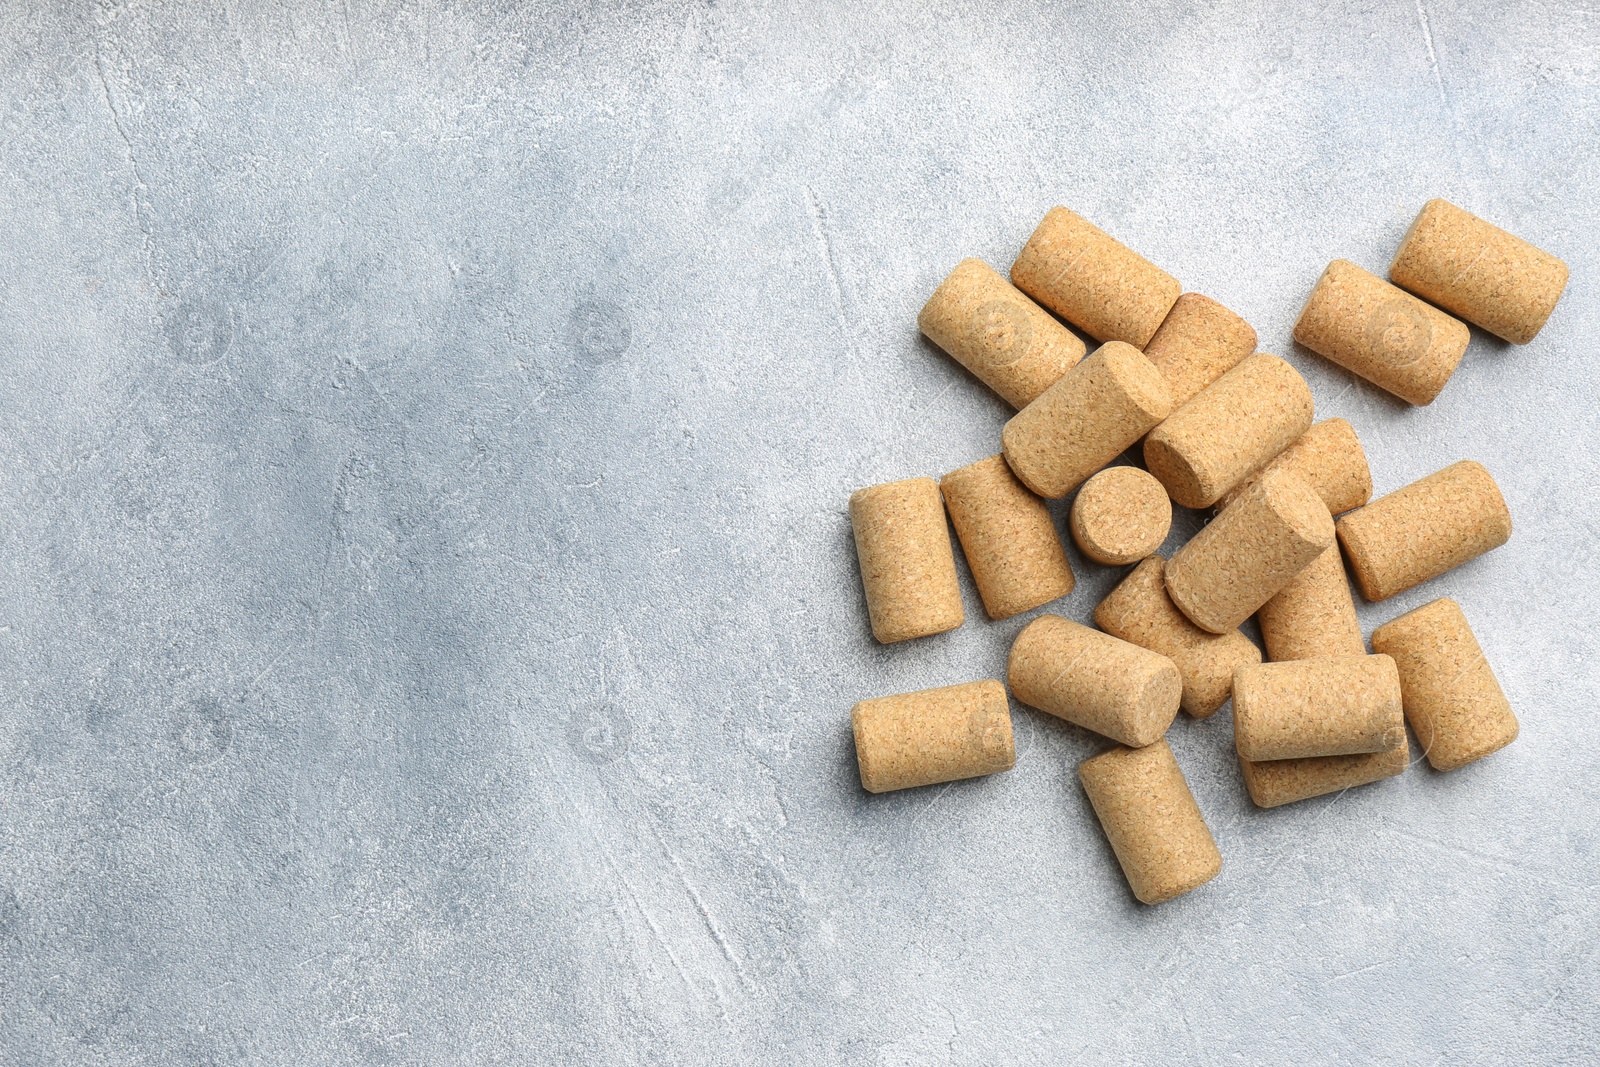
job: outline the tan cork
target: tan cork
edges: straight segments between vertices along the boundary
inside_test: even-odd
[[[1201,886],[1221,872],[1222,858],[1171,749],[1163,739],[1143,748],[1118,748],[1081,762],[1079,777],[1135,897],[1145,904],[1158,904]]]
[[[1008,664],[1008,680],[1014,695],[1023,703],[1133,747],[1148,745],[1162,737],[1179,709],[1182,687],[1181,676],[1171,660],[1154,652],[1054,615],[1041,615],[1021,631],[1011,649]]]
[[[1179,550],[1165,567],[1165,583],[1172,601],[1195,625],[1214,634],[1234,630],[1333,543],[1333,522],[1324,503],[1304,480],[1291,471],[1275,471],[1261,477]]]
[[[1538,334],[1561,297],[1568,279],[1568,266],[1560,259],[1443,199],[1432,199],[1423,207],[1405,236],[1389,270],[1393,283],[1512,343],[1525,344]]]
[[[1174,409],[1180,408],[1202,390],[1253,353],[1257,342],[1256,332],[1245,320],[1215,300],[1197,293],[1184,293],[1178,299],[1144,349],[1145,354],[1164,376],[1172,393]]]
[[[1351,424],[1339,417],[1314,424],[1275,459],[1266,469],[1290,469],[1305,479],[1322,498],[1334,516],[1369,502],[1372,491],[1372,478],[1364,450]],[[1223,507],[1248,484],[1249,479],[1223,496]]]
[[[1460,767],[1504,748],[1518,736],[1519,724],[1457,602],[1444,597],[1382,625],[1373,634],[1373,648],[1393,657],[1398,667],[1405,715],[1433,767],[1442,771]]]
[[[1258,471],[1309,429],[1313,416],[1313,397],[1303,377],[1289,363],[1274,355],[1259,352],[1246,358],[1176,411],[1150,433],[1143,446],[1146,465],[1178,504],[1196,508],[1208,507],[1248,476]]]
[[[1170,658],[1178,669],[1182,680],[1181,708],[1194,718],[1205,718],[1219,709],[1231,697],[1233,673],[1238,667],[1261,663],[1261,651],[1238,630],[1216,635],[1199,629],[1172,604],[1164,585],[1165,559],[1155,554],[1135,568],[1094,610],[1095,623],[1109,634]]]
[[[875,793],[976,777],[1009,769],[1016,763],[1008,699],[1003,685],[992,679],[861,701],[852,708],[852,723],[863,789]]]
[[[1366,648],[1338,545],[1332,545],[1258,610],[1258,618],[1268,657],[1272,662],[1348,655],[1361,656],[1366,654]]]
[[[1074,576],[1056,528],[1044,502],[1018,481],[1000,454],[947,473],[940,481],[945,503],[986,610],[992,619],[1003,619],[1064,596],[1074,589]]]
[[[1410,748],[1402,733],[1402,742],[1392,749],[1382,752],[1254,762],[1239,758],[1242,776],[1251,799],[1259,807],[1270,808],[1352,788],[1400,775],[1410,764]]]
[[[1456,369],[1471,336],[1466,325],[1346,260],[1334,260],[1320,277],[1294,327],[1293,337],[1301,344],[1413,405],[1426,405],[1436,397]]]
[[[1061,498],[1107,464],[1165,418],[1170,411],[1170,393],[1162,376],[1135,347],[1114,341],[1101,346],[1005,424],[1002,434],[1004,456],[1021,481],[1037,494],[1049,498]]]
[[[1177,280],[1073,212],[1061,207],[1052,208],[1031,236],[1011,268],[1011,281],[1021,290],[1099,342],[1120,341],[1141,348],[1147,344],[1183,290]]]
[[[1437,576],[1509,541],[1512,530],[1511,515],[1493,478],[1479,462],[1460,461],[1340,517],[1336,528],[1362,593],[1368,601],[1380,601]]]
[[[1084,483],[1074,500],[1070,513],[1070,527],[1074,540],[1089,559],[1104,565],[1123,565],[1143,559],[1161,546],[1169,532],[1172,516],[1171,503],[1163,486],[1147,472],[1131,466],[1114,466],[1101,471]]]
[[[978,258],[964,259],[935,291],[917,317],[921,332],[1017,409],[1025,406],[1085,356],[1085,343]]]
[[[1400,745],[1405,736],[1399,679],[1394,661],[1386,655],[1330,657],[1263,664],[1239,669],[1234,678],[1233,711],[1236,749],[1241,757],[1251,762],[1386,751]]]
[[[850,498],[849,508],[872,629],[877,641],[889,643],[940,633],[960,626],[965,618],[939,487],[932,479],[923,477],[878,485],[857,491]]]

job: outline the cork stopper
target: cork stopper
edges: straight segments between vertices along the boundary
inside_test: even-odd
[[[1072,592],[1075,579],[1056,528],[1044,502],[1019,482],[1000,454],[947,473],[940,482],[945,503],[986,610],[992,619],[1003,619],[1041,605]]]
[[[1180,408],[1200,392],[1255,351],[1257,336],[1255,330],[1239,316],[1215,300],[1197,293],[1184,293],[1178,299],[1144,349],[1145,354],[1163,375],[1171,391],[1174,410]]]
[[[1042,615],[1023,629],[1014,642],[1008,661],[1008,679],[1013,695],[1023,703],[1133,747],[1148,745],[1163,736],[1179,708],[1182,684],[1178,670],[1168,658],[1055,615]]]
[[[1409,766],[1410,750],[1402,731],[1402,740],[1398,746],[1384,752],[1253,762],[1240,758],[1242,776],[1251,799],[1259,807],[1270,808],[1352,788],[1397,776]]]
[[[1012,768],[1016,760],[1008,700],[1004,688],[997,680],[985,680],[862,701],[852,708],[852,723],[863,789],[877,793],[980,776]]]
[[[1279,661],[1366,654],[1365,644],[1338,546],[1333,544],[1259,609],[1258,617],[1269,660]]]
[[[923,477],[878,485],[857,491],[850,499],[849,508],[870,620],[876,640],[890,643],[952,630],[964,622],[964,612],[939,487],[932,479]]]
[[[1334,516],[1369,502],[1373,488],[1371,475],[1364,450],[1351,424],[1340,417],[1314,424],[1274,460],[1266,469],[1289,469],[1303,477],[1322,498]],[[1226,506],[1253,478],[1240,484],[1223,497],[1222,505]]]
[[[1162,545],[1169,531],[1172,515],[1171,504],[1163,486],[1147,472],[1131,466],[1114,466],[1101,471],[1083,484],[1074,500],[1070,513],[1070,526],[1074,540],[1089,559],[1104,565],[1123,565],[1143,559]]]
[[[1250,762],[1387,751],[1401,744],[1405,736],[1399,680],[1394,661],[1386,654],[1298,660],[1240,668],[1235,674],[1233,695],[1235,740],[1238,754]]]

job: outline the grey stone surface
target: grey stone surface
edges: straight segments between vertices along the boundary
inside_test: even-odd
[[[1600,329],[1600,14],[1574,4],[1105,4],[1068,13],[1015,4],[644,4],[11,2],[0,10],[0,1053],[5,1064],[866,1063],[1591,1063],[1600,1053],[1600,767],[1594,337]],[[1361,615],[1367,628],[1442,594],[1460,599],[1524,723],[1521,740],[1490,760],[1262,813],[1249,805],[1230,754],[1230,715],[1177,723],[1171,738],[1227,860],[1216,883],[1155,910],[1133,902],[1072,774],[1098,739],[1018,707],[1019,766],[991,779],[870,798],[857,785],[846,712],[857,698],[999,674],[1021,619],[990,624],[967,582],[968,625],[950,635],[885,649],[869,638],[844,505],[854,487],[952,468],[996,451],[1005,406],[915,334],[914,313],[946,270],[968,254],[1004,269],[1045,209],[1066,203],[1248,318],[1312,383],[1321,416],[1347,416],[1366,440],[1380,493],[1467,456],[1499,478],[1517,522],[1511,545]],[[1436,404],[1412,410],[1290,343],[1291,322],[1322,265],[1337,255],[1381,271],[1415,209],[1445,195],[1568,258],[1573,283],[1545,333],[1517,350],[1480,335]],[[1077,559],[1080,588],[1055,609],[1082,620],[1121,573]]]

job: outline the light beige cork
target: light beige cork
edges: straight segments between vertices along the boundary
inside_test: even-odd
[[[1023,703],[1133,747],[1145,746],[1161,738],[1178,712],[1182,689],[1180,673],[1169,658],[1055,615],[1042,615],[1024,628],[1013,643],[1008,662],[1008,680],[1013,694]]]
[[[1094,622],[1111,635],[1169,657],[1178,669],[1182,682],[1181,708],[1194,718],[1205,718],[1219,709],[1231,696],[1234,670],[1261,662],[1261,651],[1237,629],[1216,635],[1199,629],[1171,603],[1164,585],[1165,559],[1154,554],[1134,569],[1095,609]]]
[[[1163,739],[1142,748],[1118,748],[1083,761],[1079,766],[1080,780],[1136,898],[1146,904],[1158,904],[1199,887],[1220,873],[1223,860],[1169,745]]]
[[[1332,545],[1259,609],[1258,618],[1268,657],[1272,662],[1335,656],[1361,656],[1366,654],[1366,648],[1338,545]]]
[[[1069,523],[1074,540],[1089,559],[1104,565],[1123,565],[1143,559],[1161,546],[1169,532],[1172,516],[1171,503],[1163,486],[1147,472],[1131,466],[1113,466],[1094,474],[1080,489],[1070,510]]]
[[[986,610],[992,619],[1003,619],[1064,596],[1074,589],[1074,576],[1056,528],[1044,502],[1018,481],[1000,454],[947,473],[940,481],[945,503]]]
[[[1245,478],[1260,469],[1309,429],[1313,416],[1313,399],[1307,382],[1289,363],[1274,355],[1259,352],[1246,358],[1176,411],[1150,433],[1143,446],[1146,465],[1177,503],[1194,508],[1208,507]]]
[[[1301,344],[1413,405],[1427,405],[1436,397],[1456,369],[1471,337],[1466,325],[1346,260],[1333,260],[1320,277],[1294,327],[1293,337]]]
[[[1011,268],[1011,281],[1021,290],[1099,342],[1120,341],[1141,348],[1148,343],[1183,290],[1177,280],[1078,215],[1060,206],[1050,210],[1031,236]]]
[[[979,258],[964,259],[935,291],[917,317],[921,332],[1017,409],[1025,406],[1085,356],[1086,344]]]
[[[1004,456],[1021,481],[1037,494],[1049,498],[1061,498],[1115,458],[1166,417],[1170,410],[1170,393],[1162,376],[1135,347],[1114,341],[1101,346],[1005,424],[1002,434]]]
[[[1216,634],[1234,630],[1333,543],[1333,522],[1324,503],[1304,480],[1291,471],[1275,471],[1261,477],[1179,550],[1165,567],[1165,585],[1174,604],[1200,628]]]
[[[923,477],[888,483],[859,490],[850,497],[849,508],[866,599],[874,637],[881,642],[890,643],[952,630],[964,622],[964,612],[939,487],[932,479]]]
[[[1289,469],[1303,477],[1322,498],[1334,516],[1369,502],[1372,491],[1372,478],[1364,450],[1351,424],[1341,417],[1314,424],[1275,459],[1266,469]],[[1248,479],[1224,496],[1222,503],[1225,507],[1252,479]]]
[[[1331,657],[1270,663],[1241,668],[1234,674],[1233,709],[1236,751],[1250,762],[1388,751],[1405,739],[1399,679],[1394,661],[1385,655]]]
[[[1145,354],[1168,381],[1175,411],[1255,351],[1257,336],[1255,330],[1239,316],[1215,300],[1197,293],[1184,293],[1178,299],[1144,349]]]
[[[1247,790],[1253,802],[1259,807],[1270,808],[1336,792],[1397,776],[1410,765],[1410,749],[1402,731],[1401,744],[1382,752],[1254,762],[1240,758],[1240,766]]]
[[[1393,657],[1398,667],[1405,715],[1433,767],[1442,771],[1455,769],[1500,750],[1518,737],[1519,724],[1459,605],[1449,598],[1442,598],[1384,624],[1373,633],[1373,648]]]
[[[1437,576],[1509,541],[1512,530],[1511,515],[1493,478],[1481,464],[1464,459],[1341,517],[1336,528],[1362,593],[1368,601],[1380,601]]]
[[[1008,700],[1003,686],[997,680],[985,680],[862,701],[852,708],[852,723],[863,789],[875,793],[976,777],[1010,769],[1016,761]]]
[[[1431,199],[1421,210],[1406,234],[1390,268],[1390,279],[1397,285],[1514,344],[1531,342],[1549,318],[1568,281],[1568,267],[1562,260],[1443,199]]]

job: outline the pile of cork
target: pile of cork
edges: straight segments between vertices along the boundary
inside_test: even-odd
[[[919,314],[920,330],[1014,407],[997,454],[946,474],[871,486],[851,496],[850,511],[872,630],[886,644],[946,632],[965,621],[946,513],[989,616],[1002,620],[1069,594],[1075,578],[1045,500],[1073,493],[1069,529],[1086,558],[1107,567],[1137,564],[1094,610],[1095,628],[1044,613],[1016,636],[1006,673],[1016,700],[1110,738],[1119,746],[1082,762],[1078,775],[1137,899],[1153,905],[1193,889],[1218,875],[1223,860],[1164,735],[1180,709],[1201,720],[1230,700],[1243,785],[1257,806],[1273,807],[1393,777],[1410,765],[1407,721],[1432,766],[1448,771],[1493,753],[1515,739],[1519,725],[1457,602],[1440,598],[1375,629],[1368,654],[1344,568],[1347,561],[1366,600],[1380,602],[1507,542],[1512,519],[1494,479],[1481,464],[1464,459],[1373,502],[1368,460],[1352,426],[1340,418],[1314,423],[1311,389],[1290,363],[1256,350],[1256,331],[1220,303],[1197,293],[1076,214],[1057,206],[1039,224],[1005,278],[975,258],[960,263]],[[1400,245],[1386,281],[1345,260],[1334,260],[1318,280],[1293,330],[1297,342],[1416,406],[1432,402],[1459,364],[1470,338],[1464,320],[1519,345],[1537,335],[1567,284],[1564,262],[1446,201],[1434,199],[1423,208]],[[987,680],[862,701],[851,712],[862,785],[875,793],[985,775],[1013,767],[1015,755],[1006,686]],[[1218,513],[1169,560],[1156,553],[1169,534],[1173,504]],[[1142,439],[1145,468],[1108,464]],[[1256,614],[1268,660],[1238,627]],[[1101,343],[1094,353],[1054,315]]]

